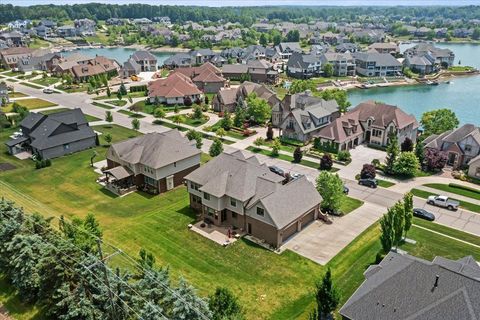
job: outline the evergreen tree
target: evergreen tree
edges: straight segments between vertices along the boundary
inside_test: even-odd
[[[316,283],[316,290],[315,295],[317,308],[314,312],[317,316],[316,320],[320,320],[327,319],[331,318],[331,314],[337,307],[340,301],[340,294],[333,282],[330,268],[328,268],[322,280]]]
[[[106,111],[105,114],[105,121],[111,123],[113,122],[113,116],[111,111]]]
[[[407,233],[410,229],[412,224],[413,214],[413,194],[409,192],[404,195],[403,199],[404,211],[404,236],[406,239]]]
[[[380,220],[381,232],[380,239],[382,246],[383,252],[386,253],[390,251],[394,244],[394,220],[393,218],[394,212],[392,208],[389,208],[386,214],[384,214],[382,218]]]
[[[217,287],[215,293],[209,297],[209,308],[213,315],[212,320],[239,320],[244,319],[244,317],[242,308],[238,302],[238,300],[228,288],[223,288]]]
[[[424,144],[418,141],[417,142],[415,146],[415,154],[419,162],[420,166],[423,166],[425,158],[424,148]]]
[[[205,300],[197,296],[194,288],[187,283],[183,278],[181,278],[178,286],[175,290],[175,294],[173,303],[172,314],[172,319],[197,319],[201,317],[201,315],[209,319],[212,317],[211,313]]]
[[[386,158],[385,171],[389,174],[394,174],[394,165],[397,158],[399,154],[398,138],[396,133],[395,130],[389,132],[388,137],[388,142],[386,150],[387,155]]]
[[[131,122],[132,128],[133,130],[138,131],[140,128],[140,121],[136,118],[134,118]]]
[[[294,160],[296,163],[300,163],[302,159],[303,155],[303,154],[300,147],[296,147],[293,154]]]
[[[210,147],[209,152],[210,156],[214,157],[217,156],[223,152],[223,145],[220,139],[215,139]]]

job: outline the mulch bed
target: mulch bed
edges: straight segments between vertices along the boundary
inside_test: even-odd
[[[16,166],[13,165],[9,163],[0,163],[0,171],[6,171],[16,169]]]

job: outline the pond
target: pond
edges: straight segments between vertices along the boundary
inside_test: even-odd
[[[115,48],[83,48],[71,51],[65,52],[64,55],[66,56],[70,55],[74,53],[80,53],[87,56],[94,57],[97,55],[101,55],[111,59],[115,59],[121,65],[137,50],[128,48],[117,47]],[[169,52],[150,52],[157,57],[159,66],[162,65],[165,60],[174,54]]]
[[[349,99],[353,106],[365,100],[373,100],[399,106],[406,112],[415,115],[419,120],[423,112],[430,110],[441,108],[449,108],[454,111],[462,124],[469,123],[480,125],[480,75],[465,77],[458,77],[450,80],[450,84],[442,83],[437,86],[422,85],[384,88],[374,88],[366,90],[355,89],[348,92]],[[444,43],[435,45],[439,47],[451,49],[456,54],[455,65],[460,61],[462,65],[472,66],[480,69],[480,45],[476,44],[449,44]],[[406,49],[408,45],[401,46],[402,51]]]

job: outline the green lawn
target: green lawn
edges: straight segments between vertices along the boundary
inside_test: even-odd
[[[115,108],[114,107],[101,103],[97,102],[93,101],[95,102],[92,102],[92,105],[106,109],[110,110]]]
[[[42,39],[36,38],[34,38],[33,41],[30,42],[28,46],[32,49],[47,48],[50,46],[50,42],[46,41]]]
[[[21,86],[22,85],[36,89],[43,89],[43,87],[29,82],[21,82]]]
[[[80,83],[82,84],[75,85],[71,85],[61,84],[55,87],[57,89],[67,92],[67,93],[84,92],[88,91],[88,84],[84,83]]]
[[[252,152],[262,154],[273,158],[277,158],[283,160],[291,162],[295,161],[294,160],[293,156],[288,155],[284,154],[279,154],[279,155],[275,157],[271,155],[271,151],[259,148],[252,146],[250,146],[246,149]],[[319,169],[319,163],[307,160],[302,159],[300,163],[302,165],[316,169]],[[333,166],[330,172],[335,172],[340,170],[334,167]]]
[[[43,111],[41,113],[46,115],[60,112],[70,110],[72,109],[66,108],[57,108],[59,109],[55,109]],[[87,121],[90,122],[97,121],[102,120],[98,118],[87,114],[84,114]]]
[[[30,99],[25,99],[17,100],[16,102],[17,104],[25,107],[30,110],[31,110],[50,107],[57,106],[57,104],[41,99],[37,98],[28,98]],[[10,112],[12,111],[13,103],[11,103],[2,111],[6,112]]]
[[[183,121],[180,123],[196,127],[197,127],[204,124],[205,123],[209,120],[209,117],[207,116],[203,116],[202,119],[194,119],[187,115],[183,115]],[[169,116],[171,117],[169,117],[165,118],[173,121],[173,120],[175,116]]]
[[[462,208],[476,213],[480,213],[480,205],[475,204],[468,202],[452,198],[451,199],[459,202],[460,204],[460,208]],[[415,188],[411,190],[412,194],[418,197],[426,199],[430,196],[433,195],[437,196],[438,194],[433,193]]]
[[[395,183],[388,181],[380,179],[376,179],[378,183],[378,186],[385,188],[388,188],[394,185],[395,185]]]
[[[112,135],[112,143],[113,143],[129,139],[130,138],[142,135],[141,133],[136,131],[113,124],[111,125],[101,125],[92,127],[95,131],[100,132],[104,134],[109,133]],[[101,158],[104,158],[106,150],[105,151],[101,150],[97,150]],[[106,143],[103,139],[103,135],[100,135],[100,145],[106,145]]]
[[[125,100],[112,100],[110,101],[105,101],[106,103],[116,106],[121,107],[126,105],[127,103],[127,101]]]
[[[342,200],[342,202],[340,206],[340,210],[339,211],[343,213],[345,215],[362,206],[364,203],[363,201],[353,198],[352,198],[348,196],[344,196]]]
[[[9,92],[9,97],[12,98],[16,98],[27,97],[28,95],[21,92]]]
[[[145,116],[141,114],[132,112],[127,110],[119,110],[118,113],[124,114],[130,116],[128,117],[137,118],[144,118]]]
[[[448,184],[432,183],[430,184],[424,184],[424,186],[436,189],[443,191],[460,195],[474,199],[479,200],[480,200],[480,189],[477,189],[477,191],[465,189],[460,186],[454,184],[446,185]]]
[[[17,71],[10,70],[10,71],[3,73],[2,74],[2,75],[10,77],[15,77],[21,75],[22,75],[22,73]]]
[[[0,304],[9,311],[9,315],[13,318],[17,320],[37,320],[44,319],[39,315],[39,308],[26,303],[22,302],[21,297],[6,280],[5,278],[0,275]]]
[[[30,80],[33,82],[37,84],[45,86],[49,86],[58,82],[61,81],[61,78],[53,77],[49,76],[51,77],[37,79],[35,80]]]

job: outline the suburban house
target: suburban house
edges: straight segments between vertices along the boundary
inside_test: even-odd
[[[66,26],[61,26],[57,28],[56,32],[58,35],[59,36],[65,38],[72,38],[77,36],[78,34],[77,28],[72,25],[64,25]]]
[[[59,64],[64,61],[63,57],[61,53],[46,53],[37,55],[35,51],[32,56],[28,59],[24,60],[18,64],[18,68],[20,72],[39,71],[47,71],[47,72],[51,71]]]
[[[82,81],[87,81],[89,77],[105,74],[108,76],[113,76],[117,75],[120,68],[119,64],[115,60],[107,58],[103,56],[96,56],[95,58],[90,60],[86,63],[82,64],[76,64],[70,69],[72,74],[77,80]]]
[[[9,153],[13,155],[23,151],[27,151],[44,159],[51,159],[87,149],[97,145],[97,135],[89,125],[81,109],[77,108],[48,115],[33,112],[29,113],[25,119],[21,121],[20,126],[22,136],[10,140],[6,142]]]
[[[8,103],[10,102],[9,97],[8,87],[6,83],[7,82],[2,81],[1,83],[0,81],[0,106],[3,106],[3,102]]]
[[[155,194],[163,193],[176,187],[182,184],[185,176],[200,166],[200,160],[201,150],[197,149],[195,145],[182,136],[177,129],[161,133],[154,132],[113,144],[108,150],[106,156],[108,169],[104,172],[108,181],[106,187],[117,194],[122,193],[122,190],[129,190],[133,187]]]
[[[12,31],[10,32],[1,32],[0,35],[0,40],[6,41],[5,42],[8,47],[24,47],[28,45],[29,39],[28,37],[17,31]]]
[[[281,59],[287,60],[293,53],[294,52],[303,52],[303,51],[300,46],[299,42],[281,42],[276,48],[279,53],[281,57]]]
[[[413,115],[408,115],[399,108],[395,106],[379,103],[371,101],[361,103],[340,117],[335,119],[329,124],[321,129],[316,135],[322,144],[333,146],[338,150],[348,150],[362,143],[373,144],[379,146],[386,146],[388,143],[388,135],[391,131],[396,132],[400,144],[407,138],[411,139],[415,144],[419,125],[416,119]]]
[[[25,47],[14,47],[1,50],[0,51],[1,62],[3,66],[13,69],[17,68],[19,64],[23,61],[28,61],[32,56],[33,50],[29,48]]]
[[[471,255],[457,260],[453,260],[437,256],[431,261],[404,254],[389,252],[379,264],[369,266],[364,273],[365,280],[339,311],[344,320],[361,320],[382,319],[397,320],[410,319],[414,320],[427,319],[478,319],[480,315],[480,305],[477,300],[480,295],[480,267]]]
[[[239,150],[231,154],[224,153],[218,156],[185,177],[190,198],[190,206],[200,213],[200,219],[210,224],[230,227],[234,230],[241,230],[275,248],[279,247],[292,236],[303,229],[306,225],[318,218],[321,197],[313,185],[304,176],[284,184],[284,177],[271,172],[266,164],[261,164],[255,156],[248,157]]]
[[[214,111],[219,112],[234,112],[238,106],[241,107],[245,107],[244,101],[249,94],[255,93],[257,97],[264,99],[273,109],[278,108],[281,102],[277,97],[274,91],[273,91],[264,85],[246,81],[236,88],[227,88],[220,90],[213,100],[212,103]]]
[[[370,52],[357,52],[353,54],[356,66],[356,73],[363,76],[371,77],[375,77],[396,76],[401,74],[402,70],[402,64],[390,54],[386,53]]]
[[[435,59],[429,54],[421,56],[413,55],[407,55],[403,62],[403,64],[414,72],[418,73],[423,75],[432,73],[438,71],[438,65],[435,64]]]
[[[424,56],[428,56],[435,64],[447,66],[451,66],[454,64],[455,54],[449,49],[443,49],[436,47],[432,44],[426,43],[419,43],[413,47],[408,49],[404,53],[404,57],[412,56],[416,56],[420,57]]]
[[[445,152],[447,155],[447,165],[456,168],[463,168],[470,164],[470,161],[480,155],[480,128],[472,124],[467,124],[455,129],[447,131],[439,135],[434,134],[428,137],[423,141],[425,148],[437,149],[437,150]]]
[[[286,95],[279,109],[272,109],[272,125],[278,125],[280,129],[280,136],[305,142],[310,140],[315,137],[317,132],[323,127],[327,125],[336,118],[340,116],[339,107],[335,100],[331,100],[327,101],[317,97],[312,96],[310,91],[291,95]]]
[[[353,53],[358,51],[359,49],[357,45],[356,44],[347,42],[348,43],[342,43],[336,46],[335,48],[335,52],[342,53],[348,52]]]
[[[123,66],[120,72],[123,78],[127,78],[132,76],[137,75],[141,72],[142,72],[142,68],[134,59],[130,58],[125,62],[124,62]]]
[[[287,65],[287,74],[290,76],[295,78],[306,79],[320,75],[322,65],[320,56],[312,54],[305,54],[298,52],[294,52],[288,60]]]
[[[478,179],[480,179],[480,155],[477,156],[469,161],[469,167],[468,172],[467,172],[469,176]]]
[[[388,53],[394,55],[399,54],[400,52],[399,46],[395,43],[385,42],[377,42],[379,43],[374,43],[368,46],[368,51],[372,51],[373,50],[379,53],[383,54]]]
[[[134,60],[137,64],[141,66],[141,70],[142,72],[149,71],[157,71],[157,59],[154,55],[147,51],[141,50],[143,51],[137,51],[133,54],[132,54],[130,58]]]
[[[194,83],[199,89],[205,93],[216,93],[225,86],[226,80],[222,75],[221,70],[208,61],[200,66],[196,67],[191,67],[179,68],[175,69],[174,73],[180,73],[192,79]]]
[[[277,70],[274,69],[274,65],[265,60],[250,60],[244,64],[227,64],[223,65],[222,69],[222,73],[225,78],[232,80],[242,80],[242,77],[245,77],[249,79],[249,81],[260,83],[270,83],[274,84],[277,83],[279,75]]]
[[[152,103],[157,102],[167,104],[184,104],[185,99],[189,99],[193,102],[202,98],[202,93],[189,77],[186,76],[181,73],[171,73],[168,77],[156,80],[148,83],[148,97]]]
[[[333,76],[355,76],[356,72],[356,66],[355,61],[350,52],[340,53],[331,52],[327,52],[320,56],[321,63],[324,65],[327,64],[331,64],[333,68]]]

